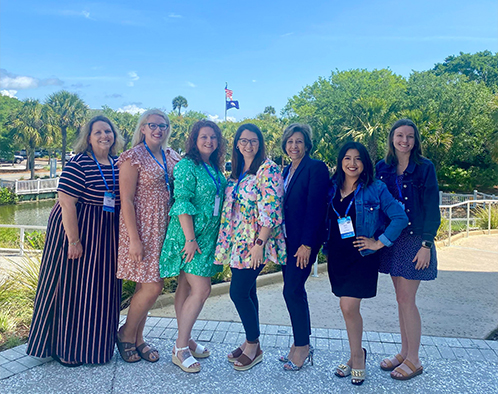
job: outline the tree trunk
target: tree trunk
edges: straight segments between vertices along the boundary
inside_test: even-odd
[[[29,162],[30,172],[31,170],[31,175],[30,179],[33,180],[35,179],[35,166],[34,149],[31,153],[30,151],[27,158],[27,161]]]
[[[67,128],[64,126],[61,127],[62,143],[62,152],[61,157],[62,169],[64,169],[65,165],[66,146],[67,144]]]

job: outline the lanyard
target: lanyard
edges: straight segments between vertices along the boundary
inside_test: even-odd
[[[219,172],[215,169],[217,176],[217,181],[215,178],[211,173],[208,168],[206,164],[203,161],[202,163],[205,169],[215,184],[217,191],[216,190],[216,195],[220,196],[220,192],[221,184]]]
[[[291,175],[291,168],[289,168],[289,172],[288,172],[287,176],[284,181],[284,190],[287,191],[288,186],[295,172]]]
[[[354,193],[354,195],[347,208],[345,213],[344,217],[348,217],[348,213],[355,199],[357,194],[359,191],[361,187],[361,184],[359,184],[356,189]],[[331,202],[332,209],[333,209],[339,219],[341,218],[341,217],[335,208],[333,204],[333,197],[330,202]]]
[[[237,199],[237,196],[239,188],[240,183],[243,179],[247,173],[247,171],[246,171],[239,176],[238,181],[232,192],[233,199]]]
[[[100,164],[96,158],[93,151],[91,152],[93,157],[93,158],[97,165],[104,183],[107,190],[108,191],[110,191],[106,180],[103,172],[101,168]],[[109,160],[112,168],[113,186],[112,194],[113,193],[114,195],[115,191],[116,180],[115,177],[115,172],[114,165],[112,157],[109,156]]]
[[[398,191],[399,196],[399,200],[401,201],[403,200],[402,191],[401,187],[399,183],[399,178],[403,176],[402,175],[400,176],[397,175],[395,179],[395,181]]]
[[[153,154],[149,148],[147,144],[144,139],[144,145],[150,155],[156,162],[160,167],[162,169],[165,171],[165,179],[168,190],[169,191],[170,190],[168,173],[167,170],[167,163],[164,151],[161,147],[162,158],[163,158],[164,165],[161,164]]]

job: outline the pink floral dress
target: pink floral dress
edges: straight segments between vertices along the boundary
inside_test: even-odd
[[[159,267],[159,259],[169,219],[168,215],[170,204],[170,195],[166,184],[164,171],[147,151],[143,144],[140,144],[125,152],[119,157],[118,166],[122,165],[126,160],[130,160],[132,166],[136,166],[138,170],[138,178],[134,202],[137,226],[138,232],[144,248],[144,259],[138,263],[131,260],[129,256],[130,238],[124,222],[123,211],[120,212],[117,278],[129,280],[140,283],[160,282]],[[165,148],[165,154],[169,179],[172,179],[173,169],[180,157],[172,148]]]
[[[282,206],[284,192],[282,176],[279,167],[272,161],[267,159],[261,165],[256,175],[248,174],[240,182],[238,189],[234,194],[238,180],[229,179],[225,192],[225,199],[223,207],[220,230],[215,255],[215,264],[229,264],[233,268],[243,269],[249,268],[250,260],[249,250],[254,246],[261,227],[271,227],[272,231],[264,250],[264,265],[270,261],[284,265],[286,261],[286,245],[282,230],[283,215]]]

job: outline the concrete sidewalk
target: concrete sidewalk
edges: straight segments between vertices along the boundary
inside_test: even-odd
[[[308,288],[313,327],[311,342],[316,348],[314,366],[307,366],[298,372],[285,372],[277,358],[287,352],[293,340],[288,315],[281,294],[281,282],[262,287],[258,291],[261,308],[263,363],[246,372],[236,372],[226,359],[226,354],[244,341],[243,327],[227,294],[210,297],[194,329],[193,338],[208,346],[212,353],[211,357],[200,361],[203,370],[198,374],[186,374],[171,363],[171,352],[177,332],[172,306],[150,311],[159,317],[149,317],[146,327],[146,338],[158,348],[162,358],[155,365],[144,361],[134,364],[126,364],[116,353],[110,363],[102,366],[87,365],[71,369],[65,368],[50,359],[42,360],[24,355],[25,345],[0,353],[0,393],[7,393],[182,393],[213,393],[220,392],[243,393],[358,393],[401,392],[414,393],[498,393],[498,341],[486,341],[482,339],[498,325],[498,236],[492,235],[458,240],[450,247],[438,249],[439,273],[438,280],[421,284],[418,300],[423,320],[421,355],[424,371],[422,375],[406,382],[396,381],[379,368],[379,361],[400,351],[400,340],[394,295],[388,275],[380,275],[378,297],[363,302],[362,311],[365,327],[364,346],[368,352],[367,365],[367,379],[361,388],[351,385],[350,380],[337,378],[334,374],[335,366],[347,360],[349,351],[346,333],[337,300],[332,294],[325,274],[309,279]]]

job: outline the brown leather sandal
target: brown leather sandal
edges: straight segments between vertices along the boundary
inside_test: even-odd
[[[385,359],[381,361],[387,366],[383,366],[381,362],[380,367],[380,368],[385,371],[391,371],[403,363],[404,359],[401,355],[402,354],[396,354],[394,357],[390,358],[385,358]],[[395,364],[396,359],[398,362],[398,364]]]
[[[423,367],[416,368],[413,363],[406,359],[405,359],[403,363],[399,366],[394,369],[395,370],[393,371],[398,373],[403,376],[393,376],[392,371],[391,374],[391,378],[392,378],[396,380],[408,380],[414,377],[423,373]],[[404,365],[407,367],[410,372],[407,372],[402,366]]]
[[[243,354],[243,350],[239,347],[234,350],[228,355],[227,356],[229,362],[233,363]],[[230,356],[231,353],[231,358]]]
[[[243,371],[248,370],[250,369],[263,360],[263,352],[260,347],[259,343],[259,339],[258,341],[252,342],[247,341],[249,342],[247,343],[257,343],[258,345],[254,359],[250,359],[247,355],[243,353],[238,357],[236,361],[242,365],[238,365],[234,364],[234,369],[239,371]]]

